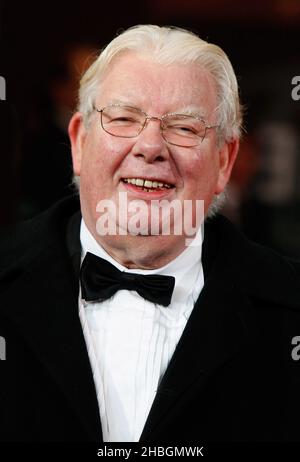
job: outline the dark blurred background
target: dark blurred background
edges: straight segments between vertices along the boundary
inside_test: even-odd
[[[139,23],[180,26],[198,33],[200,37],[220,45],[228,54],[238,76],[242,101],[246,106],[244,139],[228,190],[228,201],[223,212],[251,238],[287,255],[300,259],[300,100],[292,99],[292,78],[300,75],[300,0],[254,0],[250,1],[230,0],[150,0],[126,2],[52,2],[48,4],[2,0],[0,4],[0,75],[6,82],[5,98],[0,98],[0,153],[1,157],[0,206],[0,225],[32,217],[71,191],[72,170],[69,143],[66,131],[68,121],[76,104],[76,93],[80,74],[91,60],[93,55],[114,37],[118,31]]]

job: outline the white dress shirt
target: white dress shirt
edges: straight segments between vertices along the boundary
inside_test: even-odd
[[[104,442],[135,442],[139,440],[161,379],[164,374],[204,284],[203,268],[201,262],[202,245],[189,246],[175,259],[163,267],[151,270],[128,269],[113,259],[96,241],[82,219],[80,235],[82,250],[82,260],[88,251],[114,264],[119,270],[142,274],[161,274],[175,277],[175,285],[170,306],[166,307],[147,301],[134,291],[120,290],[108,300],[101,302],[85,302],[81,297],[81,291],[79,291],[79,312],[94,378],[98,401]]]

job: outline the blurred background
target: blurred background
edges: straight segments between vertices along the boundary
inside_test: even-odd
[[[75,109],[79,77],[95,54],[121,30],[139,23],[152,23],[162,25],[176,25],[196,32],[201,38],[216,43],[227,52],[238,77],[242,101],[246,108],[244,138],[228,190],[228,200],[223,212],[249,237],[289,256],[300,259],[300,100],[292,82],[293,77],[300,76],[300,0],[253,0],[249,1],[229,0],[154,0],[109,2],[67,3],[53,1],[49,4],[1,0],[0,6],[0,76],[4,78],[6,85],[5,94],[0,95],[0,144],[1,166],[0,197],[0,225],[32,217],[71,192],[72,169],[69,143],[66,130],[70,116]]]

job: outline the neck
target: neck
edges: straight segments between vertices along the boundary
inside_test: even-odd
[[[179,241],[177,236],[96,236],[92,233],[95,239],[110,256],[123,266],[129,269],[154,269],[163,267],[173,260],[186,249],[185,243],[184,239]]]

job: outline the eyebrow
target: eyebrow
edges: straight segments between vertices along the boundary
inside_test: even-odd
[[[201,118],[205,118],[206,113],[203,109],[202,107],[190,106],[187,106],[176,109],[176,111],[172,111],[171,114],[187,115]]]
[[[171,114],[188,115],[201,118],[205,118],[206,116],[206,111],[200,106],[190,105],[188,106],[183,106],[178,109],[174,111],[169,111],[165,114]],[[113,100],[109,100],[106,104],[107,106],[112,105],[120,105],[129,106],[134,108],[139,109],[145,112],[145,111],[134,103],[128,100],[127,100],[111,99]]]
[[[132,107],[137,108],[137,106],[128,100],[124,100],[112,99],[107,102],[106,106],[111,105],[123,105]]]

